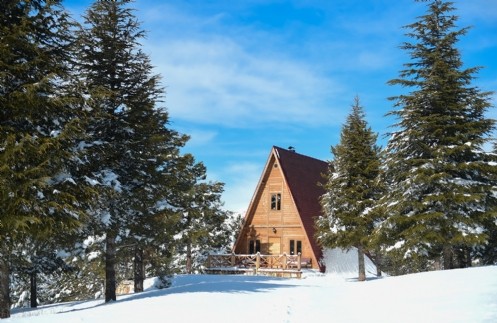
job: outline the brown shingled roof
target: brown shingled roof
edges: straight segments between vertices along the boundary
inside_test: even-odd
[[[304,228],[312,246],[315,255],[319,260],[322,255],[322,250],[318,245],[314,237],[315,231],[314,222],[314,218],[322,213],[319,201],[320,197],[325,193],[324,188],[317,183],[324,183],[325,180],[322,175],[326,173],[328,168],[328,163],[324,161],[300,154],[293,151],[274,146],[273,148],[276,153],[290,191],[301,218]]]

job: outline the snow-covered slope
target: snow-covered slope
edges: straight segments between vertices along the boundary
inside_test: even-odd
[[[335,275],[348,279],[357,279],[358,275],[358,259],[357,248],[352,248],[349,250],[335,248],[333,249],[325,249],[323,252],[323,260],[326,266],[326,274]],[[372,277],[376,277],[376,265],[367,257],[365,257],[365,265],[366,277],[370,278]]]
[[[104,305],[102,301],[81,302],[47,306],[36,310],[14,313],[13,317],[2,322],[58,323],[75,322],[99,323],[124,322],[284,322],[416,322],[497,322],[497,266],[433,272],[357,282],[334,275],[323,275],[310,271],[306,273],[303,279],[282,279],[252,276],[227,276],[205,275],[177,276],[170,288],[162,290],[151,289],[140,294],[123,296],[113,303]]]

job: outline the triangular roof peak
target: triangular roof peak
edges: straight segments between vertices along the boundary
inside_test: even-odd
[[[273,146],[272,148],[273,150],[276,154],[279,160],[280,158],[280,152],[282,153],[281,158],[288,159],[288,158],[293,159],[299,159],[302,163],[307,164],[312,163],[315,167],[317,164],[321,164],[321,168],[325,163],[327,166],[327,162],[323,161],[319,159],[298,153],[295,148],[291,146],[286,149],[282,148],[278,146]]]
[[[328,168],[328,163],[324,161],[298,153],[291,147],[286,149],[273,145],[262,174],[247,211],[244,223],[250,223],[254,215],[255,209],[262,193],[266,181],[274,164],[278,164],[284,180],[287,186],[300,218],[305,233],[313,251],[316,261],[321,258],[322,252],[314,237],[315,232],[314,223],[315,217],[321,214],[320,198],[324,193],[324,189],[320,184],[324,183],[325,179],[322,175],[326,173]],[[237,240],[234,247],[239,243],[240,235]]]

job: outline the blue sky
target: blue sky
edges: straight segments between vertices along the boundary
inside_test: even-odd
[[[402,26],[416,21],[417,17],[425,13],[425,4],[411,0],[307,0],[293,1],[273,0],[229,1],[211,0],[171,1],[136,0],[132,5],[147,34],[142,47],[150,57],[166,88],[165,105],[169,111],[172,128],[192,136],[184,151],[190,152],[207,166],[209,179],[225,183],[224,199],[226,208],[243,214],[247,208],[272,146],[294,146],[299,153],[325,160],[331,159],[330,146],[338,143],[341,128],[355,96],[359,96],[370,125],[379,135],[379,144],[385,145],[384,135],[395,121],[384,114],[393,109],[392,102],[386,98],[399,94],[403,89],[386,85],[387,81],[396,77],[409,58],[399,47],[406,39]],[[486,91],[497,91],[497,0],[456,0],[459,27],[473,26],[458,44],[465,67],[483,66],[473,84]],[[93,2],[86,0],[65,0],[64,4],[76,19]],[[497,118],[497,111],[491,110],[488,117]],[[492,102],[497,108],[497,96],[493,95]]]

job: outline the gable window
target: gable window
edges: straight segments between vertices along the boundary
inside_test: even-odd
[[[300,253],[301,255],[302,251],[302,241],[298,240],[290,240],[290,245],[289,243],[290,251],[289,249],[290,255],[294,255]]]
[[[250,240],[249,243],[249,254],[254,254],[258,252],[260,252],[260,240]]]
[[[281,210],[281,193],[272,193],[271,196],[271,210]]]

